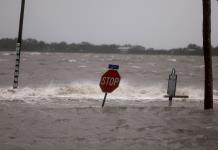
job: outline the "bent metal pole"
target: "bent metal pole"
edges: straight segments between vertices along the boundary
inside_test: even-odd
[[[22,43],[22,38],[23,22],[24,14],[25,0],[22,0],[21,2],[21,6],[20,17],[19,28],[18,37],[16,45],[16,61],[15,65],[14,78],[13,87],[14,89],[18,87],[19,70],[20,60],[21,47]]]

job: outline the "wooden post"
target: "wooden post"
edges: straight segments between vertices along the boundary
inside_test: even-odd
[[[205,90],[204,105],[204,109],[213,109],[213,80],[212,63],[211,45],[211,0],[202,0],[203,4],[203,50],[204,54],[205,70]]]
[[[22,42],[22,38],[23,22],[24,14],[25,0],[22,0],[21,2],[21,6],[20,17],[19,28],[18,37],[16,45],[16,61],[14,74],[14,78],[13,87],[14,89],[18,87],[19,70],[20,60],[20,55]]]

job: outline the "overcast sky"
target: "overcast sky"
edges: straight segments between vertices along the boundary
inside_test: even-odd
[[[25,14],[24,23],[23,38],[34,38],[48,42],[56,42],[65,41],[68,43],[78,43],[84,41],[96,44],[109,44],[113,43],[120,44],[137,44],[145,46],[147,48],[163,48],[167,49],[171,48],[184,47],[191,43],[202,45],[202,0],[26,0]],[[12,38],[17,37],[19,18],[21,0],[0,0],[0,38]],[[212,0],[212,42],[213,46],[218,46],[218,3],[216,0]]]

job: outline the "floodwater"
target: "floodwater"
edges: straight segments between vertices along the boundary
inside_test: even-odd
[[[60,97],[69,97],[75,99],[90,99],[99,100],[103,95],[99,86],[99,82],[102,75],[108,68],[108,64],[116,64],[120,66],[119,72],[121,76],[121,81],[117,90],[108,96],[109,99],[117,100],[123,102],[131,100],[137,100],[145,102],[155,100],[157,99],[164,100],[163,95],[166,95],[167,88],[168,76],[174,67],[178,76],[177,89],[177,95],[188,95],[191,100],[198,101],[204,99],[204,67],[203,56],[185,56],[139,55],[117,54],[90,54],[68,53],[49,53],[27,52],[22,53],[21,58],[19,82],[19,90],[12,91],[13,77],[15,61],[15,54],[10,52],[0,52],[0,96],[5,99],[21,98],[22,99],[28,100],[28,97],[34,97],[35,102],[42,97],[46,100],[46,97]],[[218,80],[217,76],[218,72],[218,57],[213,57],[214,89],[214,97],[216,102],[218,96]]]
[[[65,53],[35,53],[24,52],[21,56],[19,87],[18,89],[12,89],[15,60],[15,54],[10,52],[0,52],[0,149],[5,150],[104,150],[139,150],[143,149],[154,150],[194,150],[216,150],[218,143],[218,115],[217,111],[218,105],[218,81],[217,77],[218,71],[218,57],[213,57],[214,83],[214,110],[203,110],[204,88],[204,68],[203,57],[197,56],[165,56],[113,54],[87,54]],[[119,72],[121,76],[121,81],[119,86],[113,93],[108,94],[106,103],[104,108],[100,108],[104,95],[99,86],[99,82],[102,75],[107,70],[108,64],[118,64],[120,67]],[[168,107],[168,100],[163,97],[167,91],[167,84],[168,76],[174,66],[178,77],[177,89],[176,93],[180,95],[188,95],[189,99],[173,99],[173,103],[172,107]]]

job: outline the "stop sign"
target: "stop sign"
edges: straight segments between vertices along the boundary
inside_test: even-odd
[[[109,70],[103,74],[100,81],[100,87],[102,91],[106,93],[110,93],[116,89],[119,85],[121,77],[120,77],[119,73],[115,70]]]

